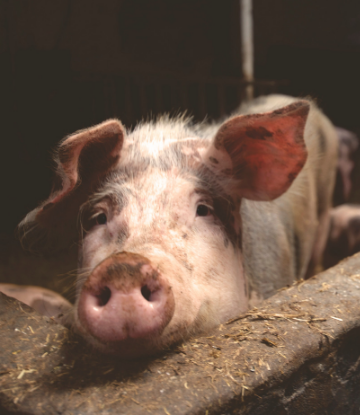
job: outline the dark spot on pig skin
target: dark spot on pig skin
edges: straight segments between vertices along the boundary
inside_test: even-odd
[[[189,271],[192,272],[194,268],[193,265],[192,265],[188,262],[186,260],[180,259],[181,264]]]
[[[234,247],[238,247],[238,234],[239,230],[234,227],[235,220],[234,215],[235,210],[239,208],[238,204],[236,204],[231,196],[225,192],[218,181],[218,175],[214,174],[206,165],[202,165],[202,170],[198,171],[199,186],[196,186],[204,193],[208,194],[211,198],[213,202],[215,222],[222,230]]]
[[[186,239],[188,236],[185,232],[182,236],[183,239]]]
[[[109,265],[106,269],[105,273],[109,279],[114,279],[119,278],[124,275],[126,274],[130,276],[134,276],[136,273],[140,272],[140,264],[135,267],[127,264],[114,262]]]
[[[216,217],[220,222],[222,227],[226,234],[226,239],[230,240],[233,246],[237,246],[238,240],[238,235],[234,227],[234,218],[231,205],[227,200],[221,199],[214,199],[214,210]]]
[[[294,141],[296,144],[305,146],[304,140],[304,136],[302,130],[301,132],[297,131],[296,131],[293,136]],[[275,135],[279,137],[283,136],[284,134],[284,133],[281,129],[277,129],[275,132]]]
[[[209,160],[212,162],[210,163],[217,164],[219,163],[217,159],[213,157],[209,157]]]
[[[275,117],[282,114],[283,113],[282,109],[276,109],[278,110],[274,110],[270,115],[271,118]]]
[[[267,130],[266,128],[260,126],[255,128],[248,127],[245,131],[245,133],[249,138],[262,140],[266,140],[271,137],[273,137],[273,133]]]
[[[119,233],[117,237],[117,244],[122,245],[125,241],[130,235],[129,229],[127,225],[123,225],[120,232]]]
[[[136,286],[138,282],[143,280],[144,276],[141,272],[141,266],[151,263],[144,261],[140,261],[135,265],[130,264],[123,262],[119,262],[115,261],[110,263],[104,270],[101,275],[101,280],[97,283],[104,284],[110,283],[114,284],[117,289],[125,290],[133,285]],[[154,269],[149,276],[154,280],[157,280],[159,276],[159,272]],[[84,284],[85,290],[88,282]]]
[[[288,108],[287,107],[283,107],[278,109],[277,109],[273,111],[270,115],[271,118],[276,117],[285,113],[285,112],[288,112]],[[293,109],[295,109],[294,107]],[[286,108],[286,111],[285,110]]]

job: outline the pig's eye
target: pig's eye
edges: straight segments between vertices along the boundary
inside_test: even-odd
[[[103,225],[107,223],[107,217],[105,213],[103,213],[99,214],[96,218],[96,223],[99,225]]]
[[[196,216],[200,216],[202,217],[207,216],[211,214],[211,210],[208,206],[201,204],[197,206]]]

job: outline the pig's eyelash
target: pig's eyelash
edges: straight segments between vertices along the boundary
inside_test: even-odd
[[[84,229],[87,231],[91,230],[95,225],[104,225],[107,223],[108,219],[108,212],[101,210],[97,210],[97,211],[91,214],[88,215],[86,219],[86,227],[82,229]]]
[[[197,204],[199,205],[200,204],[205,205],[211,209],[213,209],[213,207],[212,203],[206,200],[199,200]]]
[[[214,211],[214,209],[213,205],[208,199],[204,200],[205,199],[201,199],[197,202],[197,206],[202,205],[206,206],[208,208],[212,211]]]
[[[90,221],[94,221],[99,215],[104,214],[107,216],[108,216],[107,213],[101,210],[99,210],[95,212],[90,215],[89,214],[88,220]]]
[[[107,223],[109,212],[106,210],[99,207],[93,207],[83,206],[83,208],[82,208],[78,219],[80,227],[82,237],[84,237],[86,233],[90,231],[97,223],[97,219],[100,215],[104,215],[105,217],[105,222],[101,222],[103,224]]]

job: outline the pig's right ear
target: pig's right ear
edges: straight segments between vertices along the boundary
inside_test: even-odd
[[[18,233],[22,244],[25,249],[37,252],[51,252],[60,249],[69,244],[77,235],[77,219],[79,208],[85,201],[92,190],[96,189],[97,184],[103,179],[107,172],[113,168],[119,159],[125,136],[124,128],[119,121],[112,119],[95,126],[78,132],[64,139],[60,144],[56,152],[55,159],[57,166],[53,188],[49,198],[37,208],[28,214],[18,226]]]
[[[205,162],[216,174],[227,178],[229,183],[233,183],[234,190],[239,196],[252,200],[267,201],[277,198],[287,190],[303,167],[307,158],[307,152],[304,139],[304,130],[310,106],[309,102],[302,99],[287,106],[268,113],[243,115],[235,116],[222,124],[205,156]]]

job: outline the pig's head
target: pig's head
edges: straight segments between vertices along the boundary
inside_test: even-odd
[[[204,331],[248,308],[247,280],[242,266],[240,202],[243,197],[259,201],[275,199],[287,190],[305,163],[307,155],[303,135],[309,104],[305,101],[298,102],[270,113],[232,117],[220,126],[212,138],[193,128],[184,119],[161,119],[153,123],[140,125],[127,135],[119,120],[109,120],[97,126],[70,136],[61,143],[58,150],[58,179],[50,198],[24,219],[20,226],[24,244],[42,248],[54,247],[57,241],[70,241],[77,221],[79,230],[79,270],[77,284],[77,299],[74,309],[74,326],[93,346],[102,351],[129,357],[155,353],[197,332]]]

